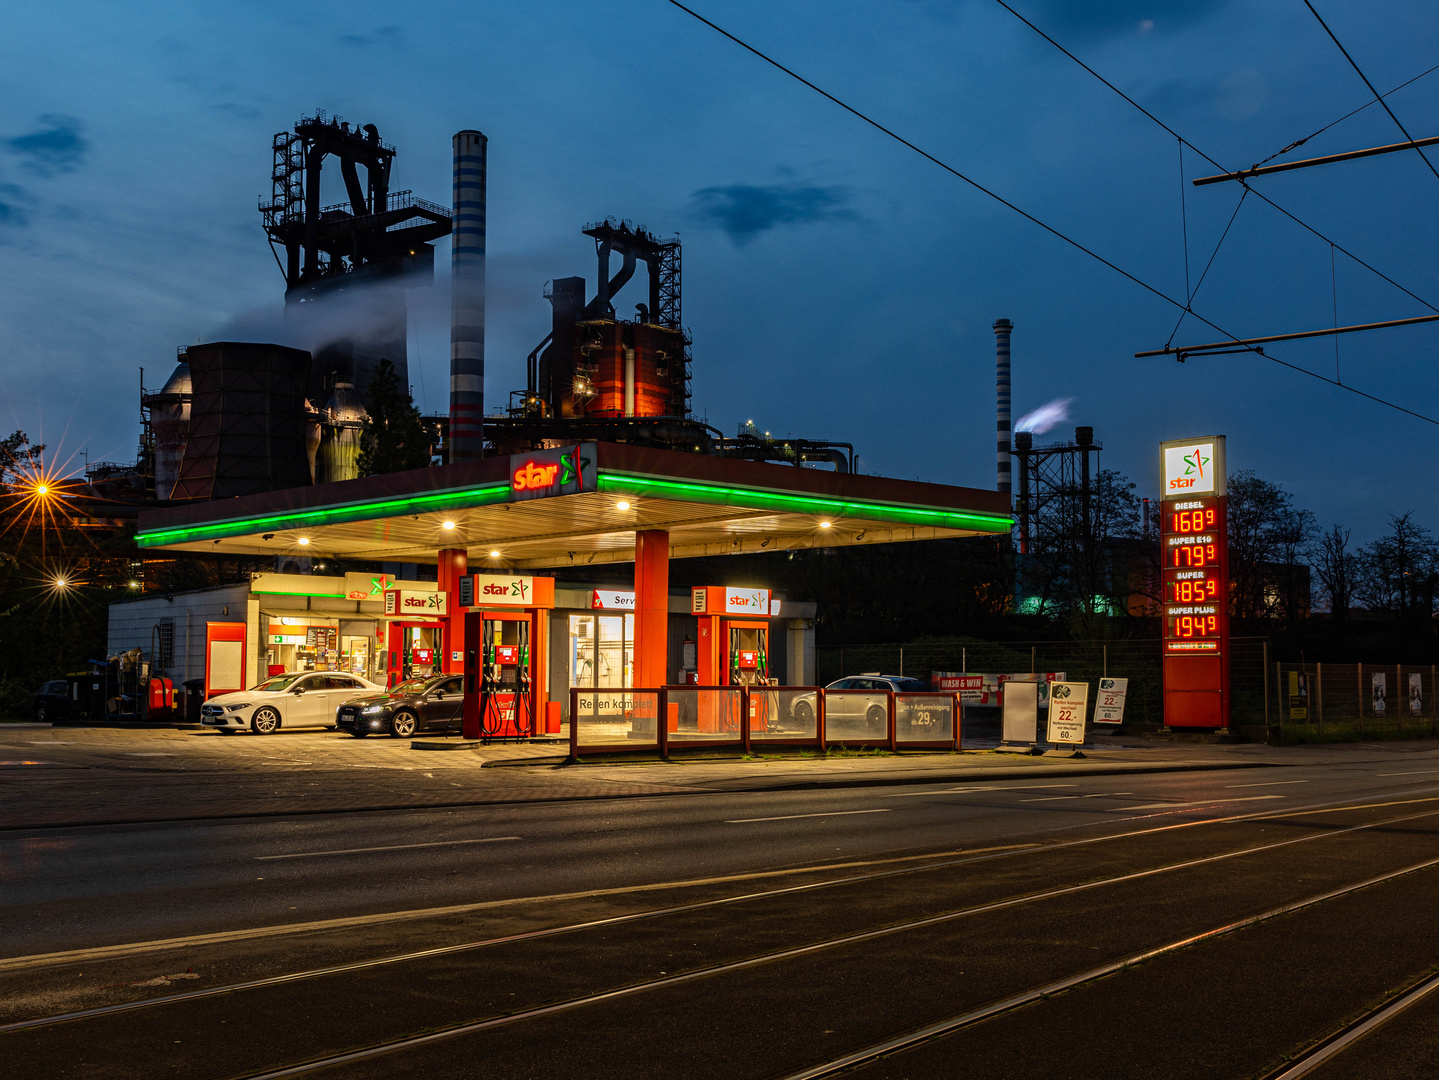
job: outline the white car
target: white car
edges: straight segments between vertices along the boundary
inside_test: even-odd
[[[336,711],[343,702],[360,694],[384,692],[383,686],[350,674],[338,672],[305,672],[301,671],[274,676],[251,689],[219,695],[204,702],[201,708],[201,724],[232,732],[247,726],[256,734],[271,734],[280,728],[335,727]]]

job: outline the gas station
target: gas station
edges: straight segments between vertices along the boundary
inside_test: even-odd
[[[383,669],[391,683],[416,667],[465,675],[464,734],[471,738],[522,738],[559,729],[562,707],[547,671],[557,660],[548,615],[556,606],[555,575],[579,567],[634,563],[633,594],[620,621],[627,687],[660,688],[679,680],[704,688],[773,685],[772,600],[768,591],[722,582],[692,590],[690,604],[698,629],[692,661],[678,664],[670,631],[669,561],[680,558],[903,542],[963,536],[1007,536],[1012,525],[1007,496],[998,492],[603,442],[589,443],[147,511],[141,514],[136,542],[142,549],[359,562],[436,565],[435,583],[386,583]]]

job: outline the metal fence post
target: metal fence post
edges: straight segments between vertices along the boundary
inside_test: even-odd
[[[657,744],[661,760],[668,760],[668,695],[667,688],[661,687],[656,694],[656,732]]]
[[[751,755],[751,728],[752,722],[750,693],[749,686],[741,686],[741,738],[742,752],[746,757]]]
[[[1269,736],[1270,716],[1268,693],[1268,644],[1267,639],[1261,643],[1261,668],[1263,684],[1264,719],[1266,730],[1266,740]],[[1282,712],[1280,726],[1282,743]]]
[[[1436,725],[1436,719],[1439,719],[1439,694],[1436,694],[1436,684],[1435,680],[1436,672],[1436,665],[1431,665],[1430,697],[1433,702],[1433,710],[1431,713],[1431,735],[1435,734],[1439,734],[1439,725]]]
[[[1323,731],[1324,719],[1322,693],[1323,684],[1322,679],[1322,663],[1316,663],[1316,675],[1314,684],[1311,688],[1311,692],[1314,697],[1317,718],[1321,735]]]
[[[899,648],[899,669],[898,673],[901,678],[904,676],[904,649],[902,645]]]
[[[1031,674],[1035,674],[1037,670],[1036,663],[1036,655],[1037,651],[1036,646],[1031,645]]]
[[[1363,703],[1364,699],[1362,672],[1362,663],[1357,663],[1356,668],[1356,692],[1359,730],[1362,738],[1365,732]]]
[[[1404,727],[1404,713],[1408,703],[1407,689],[1404,685],[1402,670],[1402,664],[1396,664],[1396,680],[1395,689],[1392,699],[1396,705],[1396,717],[1398,721],[1398,731],[1401,738],[1403,737]]]
[[[1102,677],[1107,677],[1107,641],[1102,647],[1103,654],[1102,663]]]

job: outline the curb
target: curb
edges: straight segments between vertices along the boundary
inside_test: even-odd
[[[465,800],[352,807],[302,808],[188,816],[78,821],[21,825],[0,825],[0,835],[18,831],[118,827],[199,822],[408,811],[554,803],[609,801],[642,798],[688,797],[837,788],[900,786],[988,779],[1005,780],[1036,777],[1087,775],[1095,776],[1291,767],[1273,762],[1206,763],[1093,768],[1077,767],[1034,767],[1019,769],[995,769],[980,773],[973,771],[922,776],[860,778],[852,777],[761,785],[752,787],[702,788],[696,790],[647,792],[632,794],[609,793],[487,800]]]
[[[463,739],[442,741],[432,740],[412,740],[410,744],[410,750],[443,751],[475,749],[481,745],[480,740],[468,740]]]

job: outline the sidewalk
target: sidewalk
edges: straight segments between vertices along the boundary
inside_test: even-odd
[[[175,730],[121,731],[100,728],[14,729],[5,724],[0,739],[0,830],[500,804],[931,783],[973,783],[1015,779],[1396,761],[1439,769],[1439,740],[1282,747],[1247,744],[1204,746],[1151,743],[1134,737],[1101,737],[1081,760],[1057,752],[1035,757],[985,751],[867,756],[742,758],[560,764],[568,748],[560,744],[499,745],[449,752],[412,751],[402,740],[355,740],[327,733],[247,738]]]

